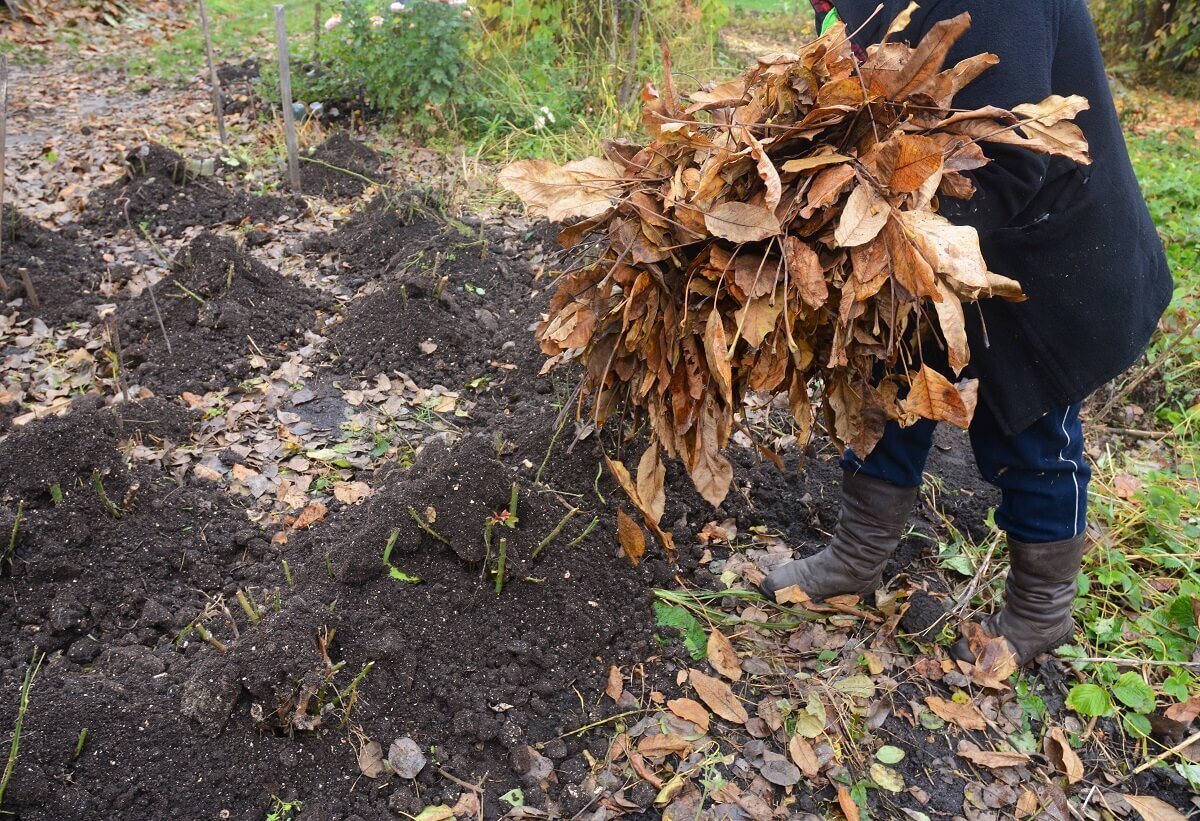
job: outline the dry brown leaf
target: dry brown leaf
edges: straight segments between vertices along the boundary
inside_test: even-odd
[[[1189,724],[1200,715],[1200,696],[1193,696],[1186,701],[1172,705],[1166,708],[1164,712],[1167,718],[1185,725]]]
[[[641,457],[637,471],[636,484],[639,499],[644,505],[644,514],[656,524],[661,521],[665,505],[665,467],[659,455],[660,450],[658,442],[652,442]]]
[[[772,211],[760,206],[744,203],[727,201],[716,206],[705,214],[704,220],[707,228],[715,236],[738,243],[754,242],[778,235],[782,229],[778,220]]]
[[[639,564],[645,552],[645,536],[640,526],[625,512],[623,508],[618,508],[618,539],[624,553],[635,567]]]
[[[719,679],[692,669],[689,673],[689,680],[701,699],[714,713],[728,721],[738,724],[745,724],[749,719],[748,712],[733,692],[730,686]]]
[[[936,696],[928,696],[925,700],[926,704],[933,713],[944,720],[952,723],[964,730],[986,730],[986,721],[980,710],[972,703],[962,704]]]
[[[842,247],[848,248],[865,244],[877,237],[890,217],[890,207],[886,201],[870,184],[860,183],[851,193],[845,205],[834,236],[835,241]],[[941,155],[940,150],[937,156],[940,160]]]
[[[622,169],[606,159],[593,157],[559,166],[544,160],[521,160],[507,166],[497,175],[497,182],[503,187],[520,197],[530,212],[555,222],[561,222],[572,219],[594,217],[610,209],[614,197],[619,196],[621,189],[617,183],[623,176]]]
[[[860,817],[860,812],[858,807],[848,789],[838,784],[837,789],[837,795],[839,806],[848,821],[859,821]]]
[[[327,516],[328,512],[327,506],[319,502],[312,502],[305,507],[297,517],[292,527],[297,530],[304,530],[321,521]]]
[[[806,778],[812,779],[817,777],[820,773],[819,760],[810,742],[800,735],[796,735],[789,741],[788,752],[793,762],[801,771]]]
[[[1031,759],[1027,754],[1016,752],[1002,752],[981,750],[977,746],[966,740],[960,740],[956,751],[959,756],[968,760],[975,764],[992,769],[997,769],[1018,766],[1029,763]]]
[[[699,703],[691,699],[681,698],[668,701],[666,706],[673,713],[680,718],[697,726],[700,732],[707,732],[710,724],[710,717],[708,711]]]
[[[1046,735],[1043,747],[1046,757],[1058,771],[1067,777],[1068,783],[1073,784],[1077,783],[1083,778],[1084,772],[1083,765],[1079,757],[1072,748],[1062,729],[1054,726]]]
[[[662,758],[673,754],[685,759],[689,755],[692,749],[692,744],[676,733],[668,733],[642,737],[637,747],[638,753],[647,758]]]
[[[738,681],[742,677],[743,671],[735,651],[730,641],[720,630],[714,629],[709,635],[707,643],[707,658],[717,672],[734,681]]]
[[[1186,817],[1176,809],[1157,797],[1122,794],[1122,798],[1141,815],[1143,821],[1186,821]]]
[[[920,418],[949,423],[964,429],[969,427],[977,403],[978,380],[965,380],[957,387],[943,376],[924,364],[911,380],[909,394],[901,402],[901,415],[910,422]]]
[[[615,702],[619,701],[624,691],[624,678],[618,667],[614,666],[610,667],[605,693]]]

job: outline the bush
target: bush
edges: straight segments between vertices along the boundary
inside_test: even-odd
[[[370,107],[390,117],[415,117],[424,122],[433,118],[442,123],[442,110],[463,100],[462,75],[468,56],[468,35],[474,25],[465,3],[413,0],[404,3],[381,0],[343,0],[326,22],[315,69],[297,76],[297,98],[345,100],[362,98]]]
[[[1110,57],[1179,69],[1185,69],[1200,59],[1200,5],[1191,0],[1093,0],[1092,11],[1100,34]]]

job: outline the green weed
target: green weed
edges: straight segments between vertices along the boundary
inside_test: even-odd
[[[34,657],[26,671],[19,697],[17,715],[15,721],[8,757],[3,773],[0,777],[0,806],[3,806],[3,798],[14,771],[18,759],[21,736],[25,717],[29,708],[31,690],[36,676],[45,657],[45,653],[35,652]]]

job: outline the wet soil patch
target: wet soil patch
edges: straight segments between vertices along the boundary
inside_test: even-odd
[[[3,251],[0,257],[0,272],[9,289],[7,293],[0,293],[0,298],[26,316],[36,316],[51,324],[89,318],[95,305],[105,301],[98,288],[106,275],[106,265],[95,251],[79,240],[76,229],[60,233],[43,227],[10,208],[5,210],[3,224]],[[26,269],[39,302],[36,308],[23,283],[20,269]]]
[[[129,151],[126,157],[126,176],[92,194],[83,221],[111,233],[127,228],[140,233],[143,225],[153,234],[179,235],[193,226],[206,226],[271,223],[287,213],[300,213],[304,208],[295,202],[272,196],[256,196],[228,189],[215,177],[196,176],[184,158],[162,145],[151,143]]]
[[[301,183],[304,193],[335,199],[357,196],[363,192],[368,184],[383,181],[378,172],[381,162],[379,155],[364,144],[350,137],[347,133],[339,131],[334,133],[315,149],[301,155]]]
[[[133,375],[129,378],[158,392],[202,391],[239,383],[252,373],[250,357],[257,354],[271,361],[290,349],[305,344],[305,332],[314,328],[316,310],[327,303],[323,296],[289,280],[250,257],[231,240],[205,232],[180,251],[172,263],[172,275],[153,286],[154,294],[145,292],[121,310],[125,366]]]

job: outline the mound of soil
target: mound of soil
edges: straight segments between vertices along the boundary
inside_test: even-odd
[[[383,182],[378,173],[381,162],[379,155],[364,144],[339,131],[334,133],[312,151],[301,155],[301,184],[303,192],[329,199],[336,199],[357,196],[364,191],[369,181]]]
[[[9,288],[8,294],[0,293],[0,299],[17,308],[23,315],[40,317],[49,324],[89,318],[94,305],[105,300],[97,291],[106,271],[105,263],[90,247],[77,241],[75,237],[47,229],[10,208],[5,210],[3,222],[3,250],[0,256],[0,271]],[[25,290],[20,272],[22,268],[27,269],[39,302],[36,308]]]
[[[252,373],[248,357],[257,353],[269,358],[304,342],[304,333],[315,325],[315,310],[326,305],[326,298],[287,279],[248,256],[231,240],[204,232],[178,253],[172,265],[173,274],[125,306],[120,312],[126,369],[133,371],[133,380],[158,392],[204,391],[239,382]]]
[[[562,772],[586,773],[582,742],[558,737],[600,713],[580,713],[580,696],[589,705],[599,703],[609,664],[635,664],[656,652],[650,610],[652,581],[669,575],[656,559],[636,568],[609,553],[607,541],[593,537],[576,546],[568,546],[588,520],[577,516],[535,561],[530,554],[565,514],[565,507],[521,482],[516,528],[497,525],[495,535],[508,534],[508,581],[500,595],[480,565],[485,518],[508,506],[515,473],[495,460],[489,440],[474,436],[450,450],[438,448],[425,452],[411,470],[393,470],[370,501],[322,524],[296,546],[297,584],[285,598],[283,610],[245,632],[229,653],[207,652],[184,689],[184,711],[210,732],[264,722],[282,732],[281,724],[294,723],[304,684],[325,664],[314,637],[333,628],[330,661],[345,664],[336,681],[342,687],[370,662],[376,663],[361,684],[351,720],[385,748],[397,737],[411,736],[423,750],[435,749],[438,766],[466,781],[491,773],[486,818],[498,817],[504,810],[493,797],[520,785],[528,771],[526,747],[545,743],[543,751]],[[413,784],[396,781],[365,786],[357,811],[367,818],[388,818],[389,807],[414,814],[442,792],[456,795],[430,764]],[[324,759],[324,779],[352,779],[360,774],[352,751],[346,748]],[[315,797],[321,811],[340,818],[355,809],[348,796]],[[394,533],[390,564],[420,583],[392,579],[381,557]],[[550,797],[526,779],[526,801],[541,807]],[[330,712],[319,724],[317,735],[332,732],[340,718]],[[411,508],[450,545],[426,533],[407,512]]]
[[[398,202],[378,197],[332,236],[312,238],[309,250],[336,251],[336,273],[350,285],[366,281],[381,283],[352,302],[343,321],[329,333],[337,373],[369,376],[382,372],[402,371],[423,386],[439,384],[458,389],[481,375],[501,382],[513,375],[490,366],[493,361],[520,358],[525,366],[522,376],[544,384],[549,393],[550,380],[536,377],[544,359],[528,332],[549,296],[539,287],[521,256],[529,250],[527,245],[505,246],[495,231],[474,230],[465,223],[445,220],[420,201]]]
[[[182,407],[156,400],[105,409],[81,399],[67,417],[39,420],[11,434],[0,444],[1,528],[10,535],[21,505],[14,551],[0,603],[0,617],[13,628],[0,634],[0,679],[6,692],[17,693],[25,666],[37,651],[47,653],[21,740],[20,762],[5,801],[28,819],[179,817],[170,781],[174,779],[160,769],[173,755],[202,756],[202,751],[186,742],[195,732],[178,714],[178,684],[198,647],[178,640],[211,599],[229,599],[244,585],[258,591],[269,574],[279,575],[276,552],[221,490],[178,485],[149,462],[128,463],[126,455],[134,443],[165,450],[187,441],[192,415]],[[11,728],[17,710],[15,697],[0,703],[0,721]],[[205,807],[216,807],[223,797],[209,794]],[[85,725],[88,730],[81,753],[75,747]]]
[[[393,260],[429,253],[437,249],[439,238],[445,226],[437,212],[437,205],[417,197],[400,197],[385,193],[377,196],[334,232],[311,235],[304,240],[304,251],[316,254],[332,254],[333,264],[324,266],[323,273],[337,275],[350,287],[357,288],[368,282],[380,279]]]
[[[149,143],[128,153],[125,159],[127,171],[124,177],[94,193],[90,198],[83,222],[112,233],[127,227],[138,233],[145,222],[151,231],[177,237],[190,227],[244,223],[271,223],[286,213],[294,213],[303,209],[297,204],[278,197],[262,197],[229,190],[213,177],[199,177],[189,171],[187,161],[177,153],[157,143]]]

